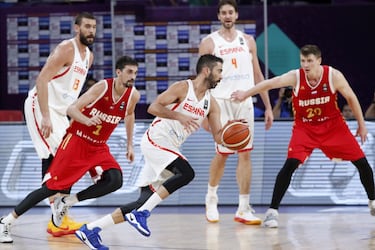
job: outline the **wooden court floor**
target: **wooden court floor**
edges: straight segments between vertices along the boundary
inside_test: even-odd
[[[129,225],[124,223],[105,229],[101,234],[104,243],[112,250],[238,250],[298,250],[303,249],[352,250],[375,249],[375,218],[370,215],[366,206],[345,206],[323,207],[296,206],[280,208],[279,228],[275,229],[264,228],[260,226],[243,225],[233,221],[235,207],[220,207],[221,216],[219,223],[211,224],[205,221],[204,207],[157,207],[147,222],[152,233],[149,238],[142,236]],[[47,222],[50,215],[49,208],[34,208],[18,219],[12,228],[13,244],[0,244],[0,250],[70,250],[89,249],[73,236],[66,236],[57,238],[49,236],[45,231]],[[70,214],[77,220],[90,221],[113,211],[114,208],[99,208],[73,207]],[[255,207],[257,215],[262,218],[267,207]],[[0,214],[7,214],[12,208],[0,208]]]

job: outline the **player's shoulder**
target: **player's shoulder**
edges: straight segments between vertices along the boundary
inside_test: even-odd
[[[200,44],[202,45],[213,44],[213,39],[211,35],[212,33],[209,35],[208,35],[203,38],[202,39]]]
[[[331,71],[332,77],[334,80],[337,79],[344,78],[344,76],[342,72],[338,69],[331,66],[328,66],[329,70]]]
[[[246,40],[249,42],[254,43],[255,41],[254,35],[253,37],[251,34],[249,34],[245,33],[241,31],[240,31],[245,39]]]
[[[63,40],[55,47],[54,52],[54,53],[59,55],[60,56],[69,56],[74,53],[74,46],[72,41],[70,40]]]
[[[67,49],[74,49],[74,45],[72,40],[71,39],[68,39],[61,41],[58,45],[57,47],[61,47]]]
[[[134,87],[133,87],[132,91],[132,95],[134,100],[137,101],[140,99],[141,95],[138,89]]]
[[[183,88],[188,88],[189,84],[188,85],[188,80],[179,80],[181,81],[177,81],[172,84],[171,84],[170,88],[180,88],[185,89]]]

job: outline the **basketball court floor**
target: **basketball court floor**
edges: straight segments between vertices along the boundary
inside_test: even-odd
[[[105,229],[101,234],[104,244],[113,250],[251,250],[288,250],[315,249],[354,250],[375,249],[375,218],[370,215],[367,206],[335,206],[331,207],[313,206],[286,206],[280,208],[279,228],[273,229],[256,226],[245,225],[232,221],[236,207],[229,206],[219,207],[221,214],[220,223],[209,224],[205,219],[204,206],[156,207],[147,223],[151,231],[151,237],[142,236],[126,222]],[[18,219],[12,228],[13,244],[0,244],[0,250],[72,250],[89,249],[73,235],[56,238],[49,235],[45,232],[50,213],[49,207],[38,207],[32,209]],[[113,207],[94,208],[90,207],[73,207],[70,213],[78,221],[91,221],[113,211]],[[255,206],[256,214],[262,218],[267,207]],[[7,214],[12,208],[0,208],[0,215]]]

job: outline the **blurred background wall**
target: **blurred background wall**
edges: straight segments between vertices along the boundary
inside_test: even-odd
[[[113,76],[112,61],[122,54],[130,54],[138,59],[143,70],[136,84],[142,92],[142,99],[137,108],[137,119],[151,118],[146,111],[149,102],[174,81],[195,75],[194,66],[197,55],[197,47],[201,38],[218,27],[216,11],[217,0],[178,0],[78,1],[20,1],[8,0],[0,3],[0,97],[0,110],[23,110],[23,103],[29,88],[35,84],[35,79],[48,54],[60,40],[72,37],[72,20],[75,14],[81,11],[94,12],[98,17],[98,35],[94,46],[96,59],[89,75],[97,78]],[[306,44],[315,43],[321,48],[323,56],[323,64],[329,64],[342,71],[358,96],[364,110],[369,106],[373,98],[375,83],[372,76],[375,38],[372,34],[372,26],[375,22],[375,2],[342,0],[330,1],[321,0],[313,1],[267,1],[267,29],[264,28],[264,5],[263,1],[239,0],[239,20],[245,23],[244,27],[256,37],[259,57],[264,72],[265,68],[265,48],[268,48],[268,72],[269,78],[299,66],[298,48]],[[171,43],[170,38],[174,31],[177,38],[177,44]],[[270,94],[273,101],[277,96],[278,90],[272,90]],[[264,44],[265,30],[268,35],[268,45]],[[178,72],[167,72],[174,66],[178,67]],[[262,108],[262,103],[256,102],[257,107]],[[343,105],[341,96],[338,104]]]

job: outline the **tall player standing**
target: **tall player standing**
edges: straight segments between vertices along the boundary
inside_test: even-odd
[[[69,121],[66,113],[67,107],[77,99],[85,81],[88,71],[92,64],[94,57],[88,46],[92,45],[94,41],[96,33],[96,19],[91,13],[83,12],[76,16],[74,25],[75,37],[61,42],[57,46],[51,53],[36,80],[36,84],[29,92],[24,105],[25,117],[28,130],[37,153],[42,162],[42,178],[43,178],[53,159],[57,149],[69,125]],[[51,221],[48,223],[47,232],[55,236],[60,236],[72,233],[82,225],[81,223],[76,223],[66,215],[60,228],[55,227]],[[51,205],[51,209],[53,209],[53,199],[50,199]],[[71,190],[66,190],[67,194]]]
[[[221,23],[221,28],[204,38],[199,47],[199,54],[213,54],[224,59],[223,74],[223,78],[216,88],[210,91],[220,105],[221,115],[221,121],[222,125],[226,124],[228,120],[243,119],[249,124],[252,134],[254,136],[254,110],[251,98],[239,103],[233,102],[230,96],[234,90],[247,90],[253,87],[257,83],[264,80],[258,61],[256,44],[254,38],[236,29],[235,23],[238,18],[238,8],[235,0],[221,0],[218,5],[218,18]],[[230,150],[220,145],[216,144],[216,153],[211,163],[208,190],[206,196],[206,217],[209,222],[219,222],[219,214],[217,206],[218,202],[217,190],[221,179],[223,175],[225,166],[228,156],[237,152],[238,156],[237,171],[237,182],[239,189],[239,202],[237,211],[234,220],[246,224],[260,225],[261,220],[254,215],[254,211],[249,204],[250,202],[250,188],[252,172],[251,157],[250,153],[253,148],[253,137],[252,137],[247,146],[240,150],[236,151]],[[273,120],[273,116],[272,109],[267,91],[263,91],[260,95],[265,106],[265,127],[267,131],[272,126]]]

